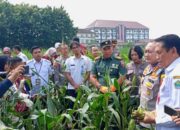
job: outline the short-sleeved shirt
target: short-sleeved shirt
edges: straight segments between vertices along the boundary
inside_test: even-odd
[[[172,62],[165,70],[165,77],[160,87],[159,94],[157,99],[156,108],[156,124],[163,123],[165,123],[172,120],[171,116],[170,116],[165,113],[164,112],[164,105],[170,106],[171,107],[175,109],[180,109],[180,58],[178,58]]]
[[[67,82],[67,81],[64,75],[65,67],[65,63],[66,59],[61,56],[57,57],[55,60],[58,64],[57,68],[55,68],[54,75],[54,80],[55,84],[61,86],[66,84]]]
[[[22,62],[27,62],[28,60],[27,56],[21,52],[16,56],[22,59]]]
[[[157,96],[159,91],[161,81],[163,73],[164,72],[163,69],[159,68],[159,66],[158,65],[152,66],[153,65],[148,65],[145,69],[141,80],[140,95],[140,106],[145,109],[149,111],[151,111],[155,110]]]
[[[108,76],[110,76],[110,78],[115,78],[117,79],[121,76],[119,75],[124,75],[126,72],[126,68],[121,65],[121,61],[117,57],[111,56],[110,58],[106,58],[106,59],[102,57],[101,57],[95,61],[94,66],[93,64],[92,72],[91,74],[96,76],[97,79],[101,85],[105,85],[106,86],[108,85],[105,79],[105,77],[108,73]]]
[[[89,60],[86,60],[88,59],[84,56],[82,54],[80,58],[76,58],[75,56],[72,56],[66,60],[65,64],[66,68],[65,67],[65,72],[69,72],[71,76],[75,83],[80,84],[82,84],[84,79],[84,77],[86,73],[86,72],[90,72],[91,70],[91,64]],[[68,88],[66,89],[74,89],[74,88],[69,82],[68,84]]]
[[[128,80],[132,81],[133,77],[133,75],[135,75],[139,77],[141,77],[143,74],[144,69],[145,69],[148,64],[144,61],[142,61],[142,63],[137,65],[133,62],[128,63],[127,66],[127,74]],[[141,82],[137,83],[137,86],[141,84],[139,83]]]
[[[51,62],[48,60],[42,58],[40,62],[37,62],[37,61],[33,59],[28,61],[27,64],[28,65],[30,70],[29,71],[29,72],[31,76],[31,81],[33,88],[32,93],[35,94],[33,93],[37,93],[39,92],[41,87],[43,86],[46,87],[47,85],[48,80],[49,82],[49,74],[50,76],[53,72],[52,65],[51,67]],[[39,76],[36,74],[37,72],[39,75]]]

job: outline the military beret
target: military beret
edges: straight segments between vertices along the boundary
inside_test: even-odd
[[[103,48],[107,46],[111,46],[112,44],[110,40],[106,40],[108,41],[104,41],[100,43],[100,47]]]

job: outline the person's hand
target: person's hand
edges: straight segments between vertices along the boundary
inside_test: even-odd
[[[114,85],[110,85],[110,90],[111,92],[115,92],[116,91],[116,87]]]
[[[178,125],[180,125],[180,117],[176,116],[172,116],[172,120]]]
[[[100,88],[100,92],[105,93],[109,92],[108,91],[108,87],[104,86],[101,86]]]
[[[8,76],[8,79],[13,83],[17,80],[19,76],[21,76],[24,71],[24,65],[21,65],[19,66],[10,72]]]
[[[79,88],[81,86],[79,84],[75,84],[74,86],[75,90]]]
[[[155,123],[155,112],[153,111],[150,112],[148,111],[143,112],[145,113],[144,119],[139,122],[148,123],[148,124],[151,123]]]
[[[53,64],[54,69],[55,68],[58,68],[59,65],[60,64],[55,61]]]

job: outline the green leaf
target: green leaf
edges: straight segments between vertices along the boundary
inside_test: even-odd
[[[57,110],[55,104],[54,104],[52,99],[48,96],[47,99],[47,104],[48,112],[52,115],[54,116],[57,115]]]
[[[112,106],[108,106],[109,111],[111,111],[115,117],[118,125],[120,129],[121,123],[120,117],[118,113],[118,112],[113,109]]]
[[[60,116],[65,117],[71,122],[72,122],[72,116],[71,118],[70,114],[68,114],[64,113]]]
[[[47,109],[44,109],[42,110],[39,111],[44,115],[47,113]]]
[[[89,107],[88,103],[85,103],[82,109],[82,114],[85,114]]]
[[[70,96],[65,96],[65,99],[68,99],[72,101],[73,102],[77,101],[76,100],[74,97]]]
[[[95,93],[91,93],[88,97],[87,100],[88,102],[91,101],[92,98],[95,98],[99,96],[99,95]]]
[[[40,116],[38,115],[32,115],[31,114],[30,119],[34,120],[38,118]]]

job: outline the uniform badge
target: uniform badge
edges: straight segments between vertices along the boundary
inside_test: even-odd
[[[146,87],[150,89],[152,89],[152,87],[153,87],[151,82],[145,82]]]
[[[154,71],[151,75],[151,78],[155,79],[159,77],[158,76]]]
[[[173,79],[180,79],[180,76],[173,76]]]
[[[150,96],[151,95],[151,91],[147,90],[146,93],[146,95]]]
[[[40,86],[41,82],[40,78],[37,78],[35,81],[36,86]]]
[[[180,80],[177,80],[175,83],[175,88],[180,89]]]
[[[117,69],[118,69],[118,65],[116,64],[112,64],[112,68]]]

